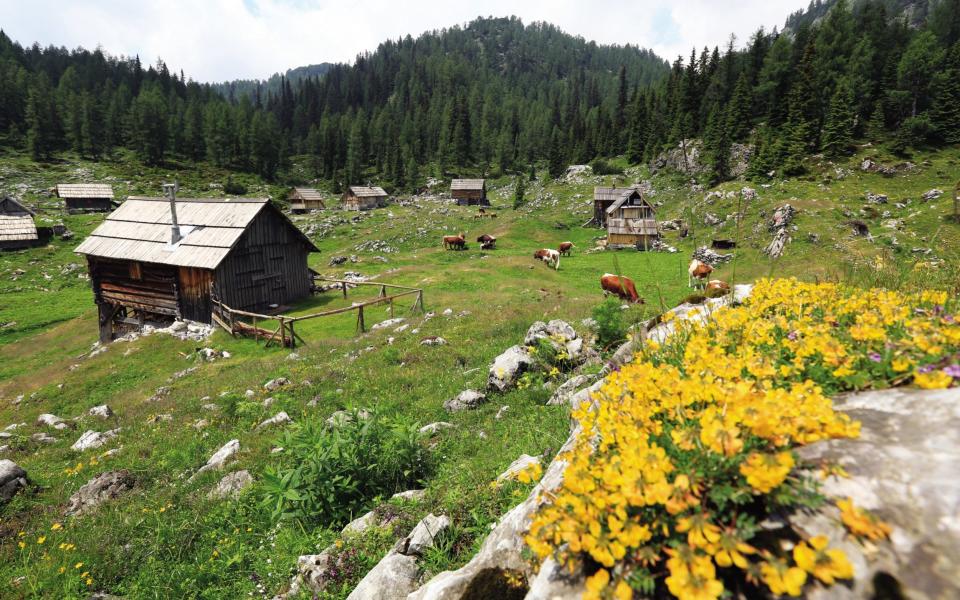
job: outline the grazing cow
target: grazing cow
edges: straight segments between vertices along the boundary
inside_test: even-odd
[[[690,265],[687,269],[687,271],[690,275],[690,287],[703,287],[703,284],[706,283],[707,276],[713,273],[713,267],[704,262],[700,262],[696,258],[690,261]]]
[[[640,298],[636,290],[634,282],[629,278],[607,273],[601,276],[600,281],[601,287],[605,293],[613,294],[624,300],[627,300],[634,303],[643,304],[644,300]]]
[[[491,250],[495,249],[496,243],[497,238],[488,234],[483,234],[477,238],[477,242],[481,244],[481,250]]]
[[[535,259],[541,260],[558,270],[560,261],[560,254],[557,250],[549,249],[541,249],[536,251],[533,255]]]
[[[571,251],[574,246],[572,242],[567,241],[561,243],[558,248],[561,255],[571,256]]]
[[[443,236],[443,245],[444,249],[450,249],[461,250],[466,249],[465,233],[461,232],[458,236]]]
[[[705,291],[708,292],[714,291],[718,292],[718,295],[722,295],[730,292],[730,286],[726,281],[715,279],[708,282],[705,287]]]

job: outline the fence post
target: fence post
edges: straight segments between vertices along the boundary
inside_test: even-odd
[[[255,343],[259,343],[259,332],[257,324],[257,319],[254,315],[254,317],[252,317],[253,321],[253,325],[255,338]]]
[[[393,319],[394,317],[394,302],[392,296],[389,300],[389,304],[390,318]]]
[[[344,299],[348,298],[347,297],[347,290],[346,283],[344,280],[341,284],[343,296]]]
[[[359,305],[358,310],[358,327],[361,333],[365,331],[364,318],[363,309],[363,305]]]

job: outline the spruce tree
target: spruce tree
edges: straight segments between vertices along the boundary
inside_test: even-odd
[[[514,179],[514,188],[513,208],[516,209],[520,208],[525,202],[526,182],[523,176],[518,174]]]
[[[550,176],[555,179],[560,177],[565,172],[566,168],[562,147],[563,143],[558,128],[554,127],[550,140],[549,157],[549,165],[548,167]]]
[[[854,119],[854,103],[853,94],[848,81],[844,79],[840,81],[831,100],[829,111],[826,119],[822,136],[822,149],[828,156],[838,156],[848,151],[853,141]]]
[[[57,116],[50,83],[45,74],[41,74],[35,80],[28,93],[25,115],[27,127],[27,146],[34,160],[45,160],[50,159],[56,147],[57,133]]]
[[[356,118],[350,132],[349,140],[347,149],[345,173],[346,181],[347,186],[354,185],[358,185],[362,183],[361,179],[364,165],[364,154],[361,118]]]
[[[752,95],[748,78],[746,72],[742,72],[737,80],[726,112],[727,116],[727,128],[729,132],[730,139],[735,142],[743,141],[749,135],[752,124]]]
[[[704,146],[710,171],[710,183],[715,184],[727,180],[730,176],[730,164],[729,159],[731,147],[730,136],[727,127],[728,119],[717,103],[715,104],[709,114],[704,141]]]
[[[932,86],[933,99],[930,115],[938,140],[951,144],[960,142],[960,41],[951,48],[948,54],[944,70],[935,75]]]
[[[866,130],[869,138],[874,141],[879,141],[884,137],[886,130],[886,126],[884,113],[882,103],[878,101],[874,104],[872,112],[867,124]]]

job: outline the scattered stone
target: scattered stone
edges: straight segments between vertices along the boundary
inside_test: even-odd
[[[743,187],[740,191],[742,199],[746,201],[752,201],[757,199],[758,195],[755,189],[748,187]]]
[[[722,224],[723,221],[713,213],[707,212],[704,217],[704,224],[708,226],[716,226]]]
[[[173,419],[172,415],[164,413],[150,416],[147,420],[147,424],[155,424],[161,422],[169,422]]]
[[[488,385],[491,389],[501,392],[505,391],[514,385],[519,377],[533,364],[533,359],[523,346],[516,345],[509,348],[495,359],[489,370]]]
[[[780,228],[776,233],[770,244],[765,248],[763,252],[773,258],[778,258],[783,254],[785,247],[791,240],[786,228]]]
[[[498,411],[495,416],[495,420],[501,420],[505,414],[509,411],[509,405],[503,405]]]
[[[108,405],[98,405],[88,410],[88,415],[103,419],[107,419],[115,414],[113,412]]]
[[[220,409],[219,405],[212,403],[207,403],[202,405],[202,409],[212,412],[218,412],[221,410]]]
[[[333,413],[326,421],[327,426],[332,427],[340,427],[353,421],[353,412],[345,410],[338,410]],[[366,420],[371,417],[371,413],[365,409],[360,409],[357,411],[357,415],[361,420]]]
[[[147,402],[158,402],[163,399],[170,395],[170,387],[165,385],[161,385],[153,394],[153,395],[147,398]]]
[[[170,377],[170,381],[175,381],[183,378],[195,372],[198,367],[189,367],[189,368],[176,372]]]
[[[86,431],[70,448],[75,451],[84,451],[89,449],[101,447],[115,437],[120,432],[120,428],[102,432],[98,432],[91,430]]]
[[[113,499],[134,487],[135,483],[134,477],[125,469],[102,473],[91,479],[70,497],[65,513],[66,516],[80,515],[89,512],[105,501]]]
[[[694,251],[692,258],[699,260],[712,266],[716,266],[728,262],[733,259],[734,254],[720,254],[705,246],[701,246]]]
[[[559,405],[568,403],[570,399],[577,391],[585,386],[590,382],[590,378],[585,375],[577,375],[567,380],[555,391],[547,402],[548,405]]]
[[[812,232],[808,232],[808,241],[813,244],[815,244],[819,243],[821,238],[820,234]]]
[[[28,481],[27,472],[14,462],[8,459],[2,459],[0,462],[0,505],[7,503],[23,488],[27,487]]]
[[[267,408],[271,406],[275,401],[276,400],[272,397],[266,397],[261,403],[261,405],[265,408]]]
[[[502,473],[496,478],[496,482],[502,482],[510,479],[514,479],[518,474],[533,465],[540,465],[542,459],[525,454],[523,454],[517,459]]]
[[[455,397],[444,402],[443,407],[447,410],[452,412],[475,409],[486,402],[486,394],[475,390],[469,389],[462,392]]]
[[[191,480],[207,470],[216,469],[220,468],[239,451],[240,447],[239,440],[234,439],[229,441],[212,455],[209,459],[190,479]]]
[[[59,440],[45,432],[39,432],[31,435],[31,440],[37,443],[50,444],[56,443]]]
[[[72,426],[56,415],[46,413],[38,416],[37,421],[37,425],[44,425],[59,430],[69,429]]]
[[[282,424],[292,423],[292,420],[284,410],[265,420],[258,425],[255,430],[259,431],[270,426]]]
[[[270,380],[264,385],[264,389],[271,392],[290,384],[290,380],[285,377],[278,377]]]
[[[936,200],[942,196],[944,192],[939,189],[932,189],[922,194],[921,198],[925,201]]]
[[[426,490],[422,489],[413,489],[397,493],[391,496],[390,500],[400,500],[412,502],[415,501],[422,501],[426,495]]]
[[[198,431],[203,429],[209,426],[209,421],[206,419],[200,419],[192,424],[192,427],[198,430]]]
[[[398,317],[396,318],[388,319],[373,325],[370,329],[375,330],[392,327],[401,324],[406,320],[402,317]]]
[[[298,352],[291,352],[286,358],[286,360],[291,361],[297,361],[301,358]]]
[[[875,194],[868,192],[864,195],[867,201],[872,204],[886,204],[888,201],[888,196],[885,194]]]
[[[785,204],[775,209],[768,224],[768,231],[773,232],[783,229],[791,225],[797,212],[797,210],[789,204]]]
[[[253,478],[247,470],[241,470],[229,474],[223,477],[213,489],[208,493],[208,498],[213,499],[222,499],[239,496],[242,491],[253,484]]]
[[[442,337],[438,336],[429,336],[422,339],[420,344],[426,346],[443,345],[447,344],[447,340]]]
[[[419,433],[423,435],[434,435],[443,430],[453,428],[456,426],[452,423],[444,422],[436,422],[425,425],[419,429]]]
[[[453,310],[450,308],[446,308],[441,314],[444,316],[450,316],[453,314]]]

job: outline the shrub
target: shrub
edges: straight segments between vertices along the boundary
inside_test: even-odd
[[[534,516],[526,542],[540,560],[553,556],[566,567],[586,566],[588,598],[632,597],[634,589],[656,597],[705,598],[802,594],[805,582],[817,579],[826,584],[853,577],[853,568],[841,549],[831,548],[825,535],[808,538],[788,526],[776,533],[762,530],[759,524],[772,516],[823,504],[815,479],[794,449],[819,440],[857,437],[860,424],[834,409],[829,393],[868,387],[878,388],[910,380],[922,388],[946,388],[960,382],[960,368],[954,361],[960,346],[960,322],[954,318],[960,303],[946,291],[907,293],[879,289],[865,290],[786,279],[759,281],[743,306],[719,308],[707,323],[676,322],[677,333],[662,344],[650,340],[634,361],[610,376],[594,398],[572,414],[581,426],[573,448],[562,456],[566,463],[563,481]],[[853,536],[874,540],[888,536],[890,528],[868,513],[840,499],[841,520]],[[666,312],[664,323],[677,318]]]
[[[618,168],[603,158],[596,158],[589,164],[595,175],[618,175],[623,173],[622,169]]]
[[[235,182],[231,176],[227,180],[223,187],[223,189],[226,194],[237,195],[242,195],[247,193],[247,188],[243,184]]]
[[[603,347],[608,347],[625,339],[627,331],[627,327],[620,301],[611,295],[593,309],[592,315],[597,324],[597,332],[598,340]]]
[[[278,443],[285,449],[281,466],[266,469],[264,480],[265,489],[263,502],[272,510],[274,519],[292,519],[297,521],[330,524],[343,523],[370,503],[374,498],[409,489],[422,481],[429,471],[428,453],[420,444],[417,424],[355,411],[350,411],[350,418],[333,428],[320,418],[306,421],[291,428]]]

